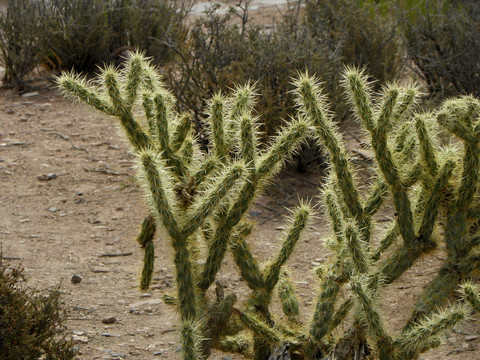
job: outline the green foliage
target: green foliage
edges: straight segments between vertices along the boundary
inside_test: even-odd
[[[43,13],[41,17],[32,19],[33,22],[37,21],[42,23],[40,38],[45,44],[47,61],[53,68],[83,70],[93,70],[108,59],[109,51],[110,31],[107,20],[107,14],[109,9],[108,2],[104,0],[82,0],[78,1],[58,0],[41,0],[40,5]]]
[[[424,81],[430,93],[438,97],[455,95],[461,93],[479,95],[480,82],[478,58],[480,54],[480,12],[477,1],[471,0],[453,1],[445,0],[436,0],[432,1],[421,1],[413,7],[404,9],[405,19],[402,26],[404,32],[407,52],[414,65],[413,69]]]
[[[8,1],[7,13],[0,13],[0,63],[5,69],[5,74],[3,79],[3,83],[8,86],[12,86],[21,89],[28,87],[25,78],[41,60],[42,52],[41,44],[39,44],[38,37],[41,25],[37,20],[40,15],[40,6],[37,2],[33,2],[29,0]],[[25,21],[25,19],[32,19],[32,21]]]
[[[62,360],[73,359],[75,355],[73,344],[65,339],[63,332],[63,326],[65,319],[65,315],[61,305],[59,292],[52,292],[46,297],[26,288],[23,283],[24,279],[22,268],[11,268],[2,262],[0,256],[0,358],[7,360],[23,359],[28,360],[35,360],[40,358],[50,360]]]
[[[177,296],[164,298],[168,303],[177,305],[180,315],[180,333],[184,360],[207,357],[212,347],[246,354],[256,360],[265,360],[279,351],[286,351],[300,359],[355,358],[363,359],[370,355],[383,360],[417,359],[420,353],[438,345],[441,334],[467,318],[480,304],[478,287],[467,282],[460,289],[465,302],[447,306],[451,296],[478,267],[478,231],[480,161],[479,136],[480,101],[470,96],[447,100],[435,113],[414,113],[420,91],[413,85],[387,84],[376,95],[366,75],[353,66],[345,68],[341,84],[352,111],[365,132],[367,145],[373,152],[375,175],[367,186],[361,186],[356,169],[350,158],[318,81],[307,74],[300,75],[294,83],[297,117],[281,130],[266,149],[259,150],[257,121],[252,112],[255,93],[251,86],[237,87],[228,97],[218,93],[208,103],[208,153],[192,140],[186,115],[177,113],[173,96],[166,90],[154,68],[140,54],[131,54],[124,70],[104,69],[97,86],[74,75],[63,74],[57,81],[67,93],[118,119],[138,159],[141,182],[149,199],[150,212],[143,224],[138,240],[146,252],[141,288],[148,286],[153,266],[153,219],[171,242],[176,270]],[[294,287],[285,268],[314,211],[308,203],[301,203],[287,219],[288,226],[278,251],[270,260],[260,264],[249,244],[254,226],[245,217],[256,196],[307,136],[312,136],[329,154],[330,170],[323,189],[322,204],[331,221],[333,236],[322,239],[332,254],[327,264],[317,271],[320,285],[310,322],[304,326],[297,321],[301,311]],[[424,256],[428,256],[441,240],[445,245],[446,257],[439,271],[423,291],[402,331],[398,334],[390,333],[380,308],[383,290],[393,283]],[[235,294],[226,294],[218,283],[216,301],[207,295],[229,249],[250,291],[247,301],[238,308]],[[278,294],[288,321],[285,325],[271,311],[272,298]],[[391,216],[393,224],[384,232],[376,214],[380,212]],[[443,140],[455,145],[441,146],[438,135],[441,127],[444,131]],[[338,329],[341,323],[348,329],[343,333]]]

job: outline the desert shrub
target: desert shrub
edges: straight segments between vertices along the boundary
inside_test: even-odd
[[[42,26],[42,38],[45,43],[46,52],[45,57],[52,67],[63,69],[74,69],[78,71],[93,70],[109,58],[110,52],[109,44],[111,36],[107,15],[110,10],[109,2],[104,0],[80,0],[76,1],[62,0],[42,0],[42,7],[43,13],[41,18]]]
[[[65,74],[57,80],[68,94],[117,119],[137,156],[141,182],[147,195],[150,212],[144,220],[137,240],[145,251],[141,288],[149,287],[154,267],[154,235],[159,227],[171,242],[176,272],[177,295],[164,297],[167,303],[177,306],[180,316],[178,324],[183,360],[207,358],[212,347],[245,355],[256,360],[279,359],[360,359],[401,360],[418,359],[419,354],[440,345],[442,334],[480,309],[480,287],[463,281],[480,268],[478,223],[480,216],[480,100],[470,96],[449,99],[433,113],[414,112],[421,93],[416,86],[386,85],[376,94],[367,76],[356,68],[347,68],[342,75],[341,86],[375,159],[369,184],[361,182],[318,81],[304,73],[293,84],[298,113],[263,150],[257,142],[259,131],[253,111],[255,92],[251,86],[238,87],[228,96],[216,95],[207,103],[209,151],[202,151],[194,139],[189,116],[174,111],[175,99],[160,80],[160,76],[142,56],[133,53],[122,72],[107,67],[98,82],[92,83],[74,74]],[[262,239],[251,235],[256,226],[247,216],[255,198],[280,168],[282,163],[309,135],[328,151],[330,169],[321,193],[321,206],[330,221],[331,230],[318,238],[318,248],[329,248],[329,261],[315,269],[320,285],[309,323],[305,326],[299,322],[300,305],[286,265],[314,213],[311,204],[301,203],[288,217],[286,230],[279,240],[278,252],[268,261],[260,264],[248,243]],[[402,330],[391,332],[387,316],[380,309],[383,292],[423,258],[429,256],[441,242],[444,253],[441,266],[422,290]],[[236,296],[218,284],[214,298],[210,292],[227,252],[231,252],[243,279],[250,290],[247,301],[238,305]],[[275,313],[271,301],[278,293],[286,319]],[[442,145],[438,137],[441,127],[451,138],[450,145]],[[454,303],[448,303],[458,290],[463,297]],[[384,216],[391,217],[391,224],[385,229]]]
[[[27,86],[25,78],[35,67],[41,59],[42,54],[41,41],[39,41],[39,36],[41,24],[37,21],[40,15],[40,6],[37,2],[29,0],[8,1],[7,12],[0,14],[0,62],[5,69],[5,75],[3,81],[4,85],[16,87],[21,89]]]
[[[218,12],[214,5],[191,27],[187,46],[178,49],[182,60],[167,71],[167,81],[177,97],[181,108],[193,111],[198,127],[204,117],[205,99],[220,91],[226,92],[235,83],[253,82],[262,94],[257,103],[256,110],[265,123],[263,129],[267,135],[272,135],[284,120],[294,113],[291,79],[300,71],[320,74],[337,112],[345,116],[346,105],[341,96],[342,90],[338,86],[338,75],[345,64],[353,64],[366,67],[374,76],[382,81],[393,80],[401,68],[400,50],[396,28],[387,17],[375,17],[373,5],[359,5],[358,1],[345,0],[339,1],[318,1],[308,0],[305,10],[293,6],[269,28],[251,23],[248,14],[248,1],[243,1],[241,7],[233,8],[226,14]]]
[[[400,74],[403,67],[403,51],[400,40],[400,35],[396,18],[387,16],[383,7],[376,1],[342,0],[306,0],[305,17],[306,25],[313,39],[322,39],[328,46],[329,51],[338,54],[339,61],[347,65],[358,66],[365,69],[372,77],[382,83],[396,79]]]
[[[73,359],[75,355],[73,344],[65,339],[63,335],[63,327],[65,315],[61,305],[59,292],[51,292],[48,296],[44,296],[34,291],[27,289],[24,285],[23,269],[19,268],[10,268],[0,260],[0,358],[6,360],[16,360],[20,359],[29,360],[45,359],[50,360],[62,360]]]
[[[422,1],[414,7],[405,12],[404,31],[408,55],[413,64],[413,69],[425,83],[430,93],[438,97],[455,95],[460,93],[467,94],[480,94],[480,8],[477,1],[471,0],[454,1],[444,0],[433,0],[429,1]]]
[[[46,55],[47,62],[53,67],[59,69],[74,69],[78,71],[89,71],[94,70],[105,63],[117,60],[119,56],[123,55],[125,49],[139,49],[155,59],[156,63],[163,63],[171,60],[173,51],[169,44],[177,44],[183,40],[186,30],[183,22],[189,8],[188,2],[184,1],[154,0],[83,0],[76,1],[58,0],[49,1],[45,0],[41,3],[43,12],[41,21],[44,26],[42,30],[42,38],[48,51]]]
[[[127,20],[111,18],[115,21],[111,24],[111,29],[119,29],[111,33],[122,35],[123,41],[116,40],[111,42],[116,46],[110,48],[112,52],[116,49],[122,46],[128,46],[145,52],[147,56],[152,57],[157,64],[163,64],[172,60],[175,53],[173,47],[178,48],[185,38],[187,32],[186,25],[184,21],[190,9],[191,5],[189,1],[153,0],[118,0],[113,15],[117,14],[123,17],[121,9],[126,9]]]

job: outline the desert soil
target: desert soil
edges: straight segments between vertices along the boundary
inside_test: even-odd
[[[175,309],[161,302],[162,294],[175,294],[174,272],[171,247],[166,237],[161,234],[156,237],[156,268],[152,289],[140,292],[139,281],[144,252],[134,240],[140,224],[147,212],[142,193],[135,181],[135,161],[113,120],[80,105],[63,99],[52,84],[34,94],[19,95],[9,90],[0,93],[0,240],[4,257],[11,266],[21,265],[25,270],[28,285],[44,293],[58,288],[63,294],[64,305],[68,311],[67,333],[75,339],[79,359],[179,359],[178,342],[175,325],[178,319]],[[250,242],[261,263],[277,251],[281,243],[286,207],[291,208],[301,199],[315,199],[322,182],[322,172],[313,168],[306,175],[284,170],[264,196],[259,197],[249,216],[256,224],[255,235]],[[302,305],[302,320],[307,324],[317,293],[318,282],[312,272],[313,267],[327,261],[328,255],[322,247],[322,239],[330,230],[319,215],[309,226],[288,264]],[[399,331],[423,287],[434,274],[443,255],[440,251],[434,255],[423,259],[397,282],[385,290],[383,312],[391,330]],[[443,346],[421,356],[423,360],[446,359],[480,359],[480,322],[477,316],[447,336]],[[218,277],[228,292],[235,292],[241,301],[249,294],[229,254]],[[214,360],[238,360],[240,356],[216,352],[210,357]],[[356,146],[354,130],[350,129],[351,137],[345,136],[351,146]],[[109,325],[101,321],[112,317],[117,321]],[[73,275],[81,277],[81,282],[72,284]],[[386,227],[390,220],[386,218],[382,220]]]

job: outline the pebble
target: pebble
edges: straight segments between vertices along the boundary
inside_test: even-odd
[[[82,280],[82,278],[81,277],[77,275],[73,275],[71,279],[71,283],[73,284],[77,284],[81,282]]]
[[[13,109],[9,108],[6,110],[7,115],[8,114],[14,114],[15,113]]]
[[[29,98],[36,97],[40,95],[38,92],[30,92],[23,94],[22,97],[25,98]]]
[[[21,117],[20,120],[22,122],[26,122],[29,120],[25,117]]]
[[[57,178],[58,176],[57,174],[51,173],[49,174],[44,174],[37,176],[37,179],[41,181],[49,181]]]
[[[113,352],[110,352],[110,356],[114,357],[125,358],[126,358],[126,354]]]
[[[72,338],[73,341],[77,343],[88,343],[88,338],[85,336],[83,336],[73,335]]]
[[[90,269],[93,273],[108,273],[109,271],[109,270],[103,267],[94,267]]]
[[[48,208],[48,211],[52,212],[56,212],[57,211],[56,207],[50,207],[52,208]]]
[[[158,356],[163,355],[163,351],[156,351],[158,352],[154,352],[153,355],[154,356]]]
[[[115,323],[117,319],[115,318],[117,317],[111,316],[109,317],[107,317],[102,319],[102,323],[107,324],[111,324]]]

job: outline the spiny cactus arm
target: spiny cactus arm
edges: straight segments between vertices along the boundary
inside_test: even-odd
[[[352,67],[347,67],[344,72],[343,79],[343,86],[347,91],[348,99],[352,106],[358,119],[360,119],[368,131],[373,131],[375,124],[372,109],[372,92],[371,87],[363,70]]]
[[[279,253],[273,262],[265,270],[265,291],[271,291],[277,283],[280,274],[281,268],[286,262],[292,253],[301,233],[306,226],[309,219],[311,217],[312,211],[311,207],[308,204],[304,203],[299,205],[299,206],[292,215],[290,228],[281,248]]]
[[[118,73],[112,68],[107,68],[102,72],[103,82],[106,89],[115,110],[115,114],[119,119],[124,130],[130,142],[137,152],[142,150],[151,148],[153,144],[147,134],[143,130],[138,122],[134,118],[130,108],[129,110],[121,94],[120,86],[117,77]]]
[[[294,83],[295,87],[296,99],[299,109],[313,125],[316,137],[322,142],[329,152],[334,171],[336,174],[345,204],[349,204],[348,208],[352,215],[363,227],[368,228],[369,226],[363,223],[364,218],[363,209],[359,199],[358,191],[350,167],[346,151],[341,143],[340,136],[336,127],[329,115],[327,109],[325,97],[321,94],[321,90],[317,81],[313,78],[309,78],[307,73],[299,77]]]
[[[423,167],[428,171],[428,175],[432,178],[436,178],[439,170],[439,165],[438,161],[436,157],[432,139],[429,130],[428,132],[425,123],[431,115],[425,114],[422,115],[417,115],[415,125],[417,133],[418,138],[420,143],[422,162]]]
[[[356,230],[353,224],[348,224],[345,231],[345,235],[347,242],[347,246],[354,264],[356,272],[360,274],[364,274],[368,272],[369,266],[369,259],[368,259],[364,248],[365,244],[359,239],[359,235]]]
[[[245,356],[247,358],[252,358],[250,347],[250,342],[246,339],[240,336],[226,336],[221,339],[218,345],[219,350],[226,352],[233,353],[238,353]]]
[[[240,151],[241,155],[245,162],[250,167],[255,166],[255,162],[257,150],[257,131],[254,122],[251,115],[245,112],[240,118],[240,144],[241,148]]]
[[[406,190],[416,184],[419,179],[421,178],[422,172],[422,165],[419,161],[412,166],[412,168],[404,175],[403,180],[403,185]]]
[[[434,244],[428,242],[426,243],[419,243],[405,244],[401,247],[395,250],[381,265],[379,270],[383,277],[386,285],[394,281],[413,265],[413,264],[421,255],[434,248]]]
[[[200,340],[198,332],[198,325],[194,324],[193,320],[183,320],[181,324],[180,331],[181,340],[182,358],[184,360],[201,360],[202,358],[199,344]]]
[[[213,240],[209,248],[209,252],[199,284],[200,289],[207,290],[209,286],[213,283],[215,277],[219,269],[227,248],[232,229],[240,222],[242,217],[248,209],[255,195],[256,185],[255,172],[250,170],[244,183],[238,194],[236,199],[229,208],[228,212],[220,218]]]
[[[280,334],[275,330],[269,326],[263,321],[253,314],[247,312],[243,312],[235,308],[234,307],[234,312],[236,312],[244,325],[251,330],[258,336],[271,345],[279,344],[282,339]]]
[[[162,90],[153,95],[153,101],[155,109],[156,133],[157,137],[157,141],[159,145],[160,151],[171,151],[170,146],[169,119],[169,111],[167,103],[167,97],[166,90]]]
[[[479,125],[474,125],[472,120],[477,118],[480,108],[480,101],[470,96],[464,96],[452,99],[445,101],[437,115],[437,121],[451,132],[464,141],[470,142],[476,138],[474,128]]]
[[[261,290],[264,286],[263,276],[256,260],[253,256],[244,238],[250,234],[252,228],[250,224],[242,223],[237,226],[239,228],[232,235],[230,244],[235,261],[240,270],[242,277],[250,288],[254,290]]]
[[[309,126],[303,121],[299,121],[286,128],[283,129],[263,158],[259,160],[258,166],[256,170],[250,169],[243,186],[240,190],[236,199],[232,204],[228,213],[218,225],[215,235],[209,250],[209,253],[199,285],[200,289],[207,290],[212,283],[219,269],[224,256],[232,229],[236,226],[248,209],[256,193],[257,187],[259,180],[267,178],[273,174],[280,164],[296,147],[302,141],[306,134]]]
[[[140,232],[137,237],[137,240],[144,249],[144,264],[141,277],[140,288],[145,291],[150,285],[154,268],[154,249],[153,238],[155,234],[156,230],[156,224],[154,215],[150,213],[150,214],[145,217],[142,224]]]
[[[393,111],[392,118],[392,124],[395,124],[417,103],[419,95],[419,88],[415,85],[408,85],[404,90],[400,96],[397,104]]]
[[[241,177],[245,171],[245,165],[239,161],[226,168],[225,173],[219,175],[215,182],[210,185],[202,196],[198,196],[199,202],[194,204],[190,213],[186,220],[182,230],[182,234],[184,237],[188,237],[200,227],[203,222],[212,212],[224,197],[234,186]]]
[[[467,221],[468,211],[475,198],[475,195],[477,191],[480,174],[480,155],[479,140],[475,138],[465,143],[465,151],[463,161],[463,168],[461,181],[456,198],[455,205],[455,211],[450,217],[447,223],[445,234],[448,251],[456,253],[461,256],[465,254],[468,244],[465,239],[468,229],[468,225]]]
[[[344,222],[341,210],[339,208],[338,204],[338,200],[334,191],[329,187],[324,189],[324,195],[325,203],[328,213],[335,235],[338,245],[342,244],[344,241],[343,226]]]
[[[191,165],[194,158],[196,145],[193,136],[188,136],[183,140],[183,145],[180,151],[180,157],[181,161],[185,166],[188,169]]]
[[[290,322],[296,324],[300,321],[298,320],[299,312],[299,305],[298,300],[295,294],[295,290],[293,285],[286,270],[283,270],[280,275],[279,279],[278,292],[282,305],[282,309],[284,313],[288,318]]]
[[[380,244],[376,250],[371,257],[371,260],[374,262],[378,261],[383,253],[394,243],[396,239],[400,234],[397,222],[392,228],[388,230],[384,236],[380,241]]]
[[[480,286],[476,284],[470,282],[466,282],[460,286],[460,292],[463,299],[469,303],[473,308],[476,312],[480,312]]]
[[[153,101],[155,109],[155,126],[156,124],[155,132],[156,138],[162,158],[167,161],[167,165],[176,176],[178,179],[182,179],[187,173],[186,165],[178,155],[173,152],[170,146],[169,115],[169,107],[168,103],[170,95],[167,90],[162,89],[154,95]]]
[[[236,146],[235,142],[237,137],[238,130],[237,126],[239,123],[238,119],[244,114],[250,114],[252,108],[254,104],[254,98],[256,94],[253,86],[249,84],[242,86],[237,86],[233,94],[229,98],[229,109],[227,114],[226,133],[229,148],[230,152],[234,150]]]
[[[334,306],[340,289],[340,285],[336,276],[337,271],[338,271],[336,266],[332,266],[325,277],[318,300],[315,306],[315,310],[310,324],[309,337],[306,344],[305,353],[307,359],[312,359],[320,345],[321,346],[323,338],[329,333],[330,326],[334,313]]]
[[[379,312],[375,303],[375,300],[372,292],[368,292],[363,281],[359,279],[352,280],[350,284],[352,290],[357,297],[362,310],[360,314],[361,321],[367,326],[368,333],[376,343],[379,357],[380,360],[394,359],[393,355],[393,344],[392,340],[383,327],[383,322]]]
[[[100,111],[112,116],[116,115],[115,109],[109,104],[107,99],[103,98],[99,93],[98,90],[87,82],[85,77],[82,77],[73,73],[62,73],[62,75],[56,79],[64,94],[77,100],[80,100]]]
[[[197,171],[194,172],[193,177],[195,179],[195,183],[197,187],[199,187],[213,170],[215,170],[218,165],[218,161],[215,157],[209,156],[207,156],[202,162],[200,166]]]
[[[408,139],[411,135],[411,125],[408,121],[402,124],[402,125],[395,135],[393,142],[394,148],[393,147],[395,153],[400,153],[404,152],[406,144],[408,144],[407,138]]]
[[[330,325],[329,332],[332,332],[334,330],[341,324],[348,314],[353,307],[354,303],[353,297],[348,297],[338,308],[331,320]]]
[[[380,208],[386,195],[388,194],[388,185],[382,180],[378,180],[375,184],[370,193],[366,201],[364,208],[364,212],[366,217],[372,217]]]
[[[170,146],[171,150],[175,153],[181,148],[188,136],[191,132],[191,117],[188,113],[183,113],[179,118],[176,125],[171,138]]]
[[[179,225],[175,216],[175,198],[172,191],[173,187],[171,180],[168,175],[161,167],[157,167],[156,156],[151,152],[145,151],[140,154],[140,160],[143,169],[145,184],[152,199],[152,205],[158,215],[160,221],[166,229],[172,239],[177,239],[181,236]]]
[[[413,358],[410,355],[418,353],[425,343],[431,339],[436,337],[442,333],[453,328],[457,324],[467,319],[470,315],[471,309],[464,305],[453,305],[446,310],[428,317],[424,318],[416,324],[404,331],[402,333],[394,342],[394,346],[397,350],[397,359],[405,360]]]
[[[426,198],[424,206],[425,208],[418,234],[418,238],[423,242],[429,241],[434,228],[442,198],[442,194],[451,176],[456,165],[454,161],[447,161],[442,167],[429,196]]]
[[[256,177],[258,180],[263,179],[267,179],[278,171],[279,165],[290,155],[294,152],[307,135],[309,126],[307,122],[302,119],[300,119],[284,127],[274,141],[272,145],[264,155],[259,160],[257,166]]]
[[[210,134],[214,149],[214,152],[221,163],[226,163],[229,153],[225,131],[225,112],[226,100],[220,93],[216,93],[213,97],[209,105],[209,119],[211,130],[211,134]]]
[[[398,218],[399,228],[402,237],[407,244],[415,242],[415,237],[413,217],[410,200],[402,182],[399,172],[387,143],[387,132],[390,127],[390,117],[400,90],[395,87],[386,88],[383,97],[382,104],[380,108],[376,127],[371,134],[372,140],[371,141],[379,167],[392,191]]]
[[[143,81],[143,72],[144,68],[143,63],[146,61],[143,55],[137,52],[138,53],[130,53],[128,59],[126,63],[124,72],[123,77],[127,78],[126,79],[125,90],[126,99],[125,97],[125,104],[127,109],[131,110],[137,97],[139,87]]]
[[[143,92],[142,97],[142,105],[144,112],[144,113],[148,128],[148,132],[151,138],[157,138],[157,127],[155,122],[155,118],[154,105],[153,100],[151,96],[151,93]]]
[[[178,223],[174,214],[175,205],[174,196],[171,189],[173,188],[166,172],[160,172],[156,165],[154,155],[147,151],[140,154],[140,158],[142,165],[146,182],[152,199],[152,204],[158,214],[160,221],[166,229],[172,239],[172,244],[175,250],[175,257],[174,261],[177,274],[176,279],[178,286],[179,309],[182,320],[191,320],[195,319],[196,310],[194,286],[192,266],[189,251],[187,248],[187,238],[183,236]]]

